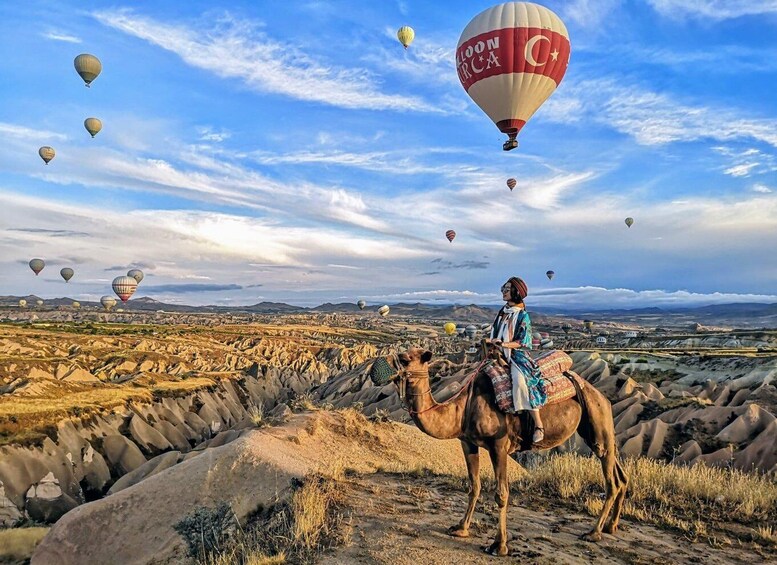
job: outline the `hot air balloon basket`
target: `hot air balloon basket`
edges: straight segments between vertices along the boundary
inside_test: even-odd
[[[390,365],[385,357],[379,357],[373,364],[370,370],[369,376],[375,386],[383,386],[390,382],[392,378],[398,371]]]

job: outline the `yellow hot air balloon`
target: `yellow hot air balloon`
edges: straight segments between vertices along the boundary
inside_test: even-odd
[[[388,305],[384,305],[379,308],[377,312],[383,317],[389,316],[388,315],[390,311],[390,307]]]
[[[397,32],[397,37],[398,39],[405,49],[407,49],[414,39],[415,34],[413,28],[406,26],[401,26]]]
[[[74,63],[75,69],[84,81],[86,86],[90,87],[91,83],[98,77],[102,69],[102,65],[98,58],[90,54],[80,54],[75,58]]]
[[[508,2],[488,9],[473,18],[463,31],[457,45],[455,61],[460,82],[474,102],[492,119],[499,130],[508,135],[508,139],[502,146],[507,151],[518,147],[517,135],[534,113],[553,92],[564,77],[570,59],[570,42],[566,27],[557,15],[545,7],[525,2]]]
[[[40,147],[38,152],[40,157],[44,160],[45,164],[48,164],[55,156],[55,151],[51,146],[47,146]]]
[[[445,323],[443,327],[444,331],[447,335],[452,335],[456,333],[456,325],[451,322],[447,322],[449,323]]]
[[[77,309],[80,308],[81,305],[80,302],[76,301],[73,301],[72,304],[73,308]]]
[[[93,117],[88,117],[84,122],[84,128],[88,131],[92,138],[94,138],[96,134],[100,132],[102,128],[102,124],[101,120]]]
[[[18,302],[20,307],[22,308],[26,307],[27,303],[28,302],[24,299],[20,299]]]

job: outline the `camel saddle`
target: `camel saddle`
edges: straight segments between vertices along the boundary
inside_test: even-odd
[[[581,377],[571,370],[573,361],[565,352],[558,350],[530,352],[531,356],[539,368],[542,376],[542,382],[547,398],[546,405],[558,403],[576,396]],[[507,413],[514,413],[514,408],[511,377],[507,367],[499,363],[491,361],[486,364],[484,371],[492,381],[499,409]],[[573,379],[577,379],[576,384]]]

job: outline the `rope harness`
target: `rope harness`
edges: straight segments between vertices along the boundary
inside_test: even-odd
[[[479,373],[486,360],[480,362],[476,368],[465,380],[460,389],[444,402],[435,404],[432,406],[423,410],[417,411],[409,407],[407,400],[407,385],[408,381],[429,379],[428,370],[418,370],[398,369],[396,379],[400,398],[411,416],[420,414],[435,410],[451,404],[462,394],[471,390],[474,380]],[[426,391],[419,393],[410,393],[409,396],[414,397],[424,396],[432,393],[431,386]],[[398,362],[398,357],[394,362]]]

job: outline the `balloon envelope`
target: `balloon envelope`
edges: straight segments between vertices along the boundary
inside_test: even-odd
[[[127,272],[127,276],[134,278],[138,284],[144,279],[144,274],[141,270],[137,269],[132,269]]]
[[[88,131],[92,138],[94,138],[96,134],[100,132],[102,128],[102,122],[98,119],[93,117],[89,117],[84,122],[84,128]]]
[[[100,301],[102,306],[108,311],[116,305],[116,299],[108,295],[106,295],[101,297]]]
[[[378,309],[378,313],[382,316],[384,317],[388,315],[390,311],[390,309],[388,305],[383,305]]]
[[[406,26],[401,26],[397,32],[397,37],[399,41],[406,50],[414,39],[415,34],[413,28]]]
[[[24,299],[20,299],[18,302],[20,307],[25,308],[27,304],[27,301]]]
[[[74,276],[74,272],[72,268],[64,268],[60,270],[60,274],[65,281],[67,282]]]
[[[362,310],[366,307],[366,303],[364,300],[360,300],[357,302],[357,306],[358,306],[360,310]]]
[[[506,182],[506,183],[508,187],[511,191],[516,187],[517,183],[516,179],[512,178],[509,178]]]
[[[455,60],[458,76],[462,85],[472,99],[492,120],[501,131],[513,142],[524,125],[561,82],[567,70],[571,50],[568,32],[563,22],[553,11],[536,4],[521,2],[508,2],[485,10],[472,19],[461,34],[456,49]],[[517,147],[516,142],[508,147]]]
[[[624,221],[626,225],[630,228],[633,224],[634,223],[634,219],[630,217],[627,217]]]
[[[38,152],[40,157],[44,160],[45,164],[48,164],[56,155],[55,151],[51,146],[47,146],[40,147]]]
[[[555,275],[555,272],[551,270],[550,270],[546,272],[546,275],[549,280],[552,280]]]
[[[133,277],[127,276],[119,276],[114,279],[112,283],[112,289],[123,302],[125,302],[133,295],[137,288],[137,282]]]
[[[38,306],[42,306],[44,303],[44,301],[42,299],[39,299],[35,301]]]
[[[445,234],[447,239],[451,242],[455,239],[456,235],[456,232],[453,230],[447,230]]]
[[[89,87],[94,79],[95,80],[100,73],[102,69],[101,63],[98,58],[90,54],[80,54],[75,58],[74,63],[75,70],[84,81],[86,86]]]
[[[76,301],[73,301],[72,304],[73,307],[76,308],[80,308],[80,302]]]
[[[45,262],[41,259],[35,258],[29,261],[29,266],[36,276],[42,271],[45,266]]]
[[[470,339],[474,339],[477,333],[477,327],[473,325],[470,325],[466,326],[465,331],[466,337]]]
[[[449,323],[445,323],[443,327],[444,331],[447,335],[452,335],[456,333],[456,325],[451,322],[447,322]]]

